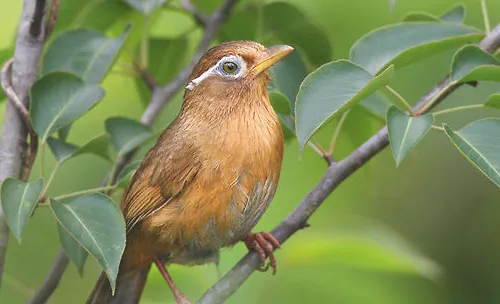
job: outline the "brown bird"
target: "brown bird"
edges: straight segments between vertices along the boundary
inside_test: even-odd
[[[277,269],[272,247],[279,248],[279,242],[269,233],[251,233],[272,199],[278,183],[283,155],[283,136],[279,121],[270,103],[266,86],[270,79],[267,71],[274,64],[292,52],[293,48],[284,44],[267,48],[258,43],[250,41],[234,41],[223,43],[208,50],[196,65],[188,80],[181,111],[176,118],[166,129],[146,155],[130,182],[120,203],[127,229],[127,244],[120,266],[118,281],[155,263],[171,288],[178,304],[190,302],[176,287],[164,265],[172,263],[193,265],[216,261],[220,248],[244,241],[249,250],[257,250],[264,264],[267,253],[274,273]],[[106,303],[110,298],[111,291],[106,276],[102,275],[87,303]]]

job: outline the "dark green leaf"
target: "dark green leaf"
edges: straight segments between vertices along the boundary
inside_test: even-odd
[[[487,100],[484,105],[487,107],[491,108],[500,109],[500,93],[495,93],[497,94],[492,94]]]
[[[127,187],[130,181],[136,170],[139,166],[142,160],[136,160],[128,165],[122,170],[117,178],[116,183],[118,187],[125,188]]]
[[[293,120],[288,116],[283,114],[278,114],[278,116],[280,120],[281,126],[283,133],[285,141],[292,139],[296,137],[295,132],[295,124]]]
[[[125,225],[121,213],[112,200],[108,197],[102,194],[96,193],[78,197],[60,200],[50,199],[50,206],[56,218],[63,228],[81,245],[93,256],[97,259],[103,269],[106,273],[111,284],[111,288],[114,291],[120,260],[125,247]]]
[[[60,241],[65,253],[69,259],[76,267],[81,276],[83,273],[83,269],[88,253],[59,223],[57,224]]]
[[[465,6],[462,4],[458,4],[460,5],[455,6],[449,10],[444,13],[441,17],[441,20],[445,22],[463,23],[465,16]]]
[[[286,96],[278,91],[269,91],[269,98],[272,106],[276,113],[286,114],[290,114],[291,110],[290,109],[290,102]]]
[[[56,38],[50,45],[45,53],[43,62],[42,75],[52,71],[65,71],[73,73],[77,75],[87,83],[100,83],[106,75],[113,64],[130,31],[130,26],[128,26],[119,38],[112,39],[100,32],[88,29],[79,29],[67,31]]]
[[[293,46],[297,46],[304,51],[311,63],[315,65],[320,65],[331,60],[332,52],[328,36],[318,27],[311,22],[301,11],[291,4],[283,2],[274,2],[264,6],[264,26],[266,34],[274,35],[282,42]]]
[[[455,53],[452,64],[451,79],[453,81],[463,82],[476,81],[500,81],[500,62],[491,55],[485,52],[475,45],[466,45]]]
[[[65,141],[66,141],[70,131],[72,125],[70,124],[67,125],[58,130],[58,136],[60,140]]]
[[[129,6],[133,8],[146,15],[148,15],[152,13],[155,9],[162,6],[166,1],[167,0],[124,0]]]
[[[8,178],[3,183],[1,189],[2,209],[4,213],[5,219],[12,234],[17,238],[20,243],[21,239],[21,234],[29,218],[33,212],[37,204],[43,188],[43,179],[38,179],[35,181],[29,183],[10,178]]]
[[[370,73],[349,61],[342,60],[333,62],[324,65],[317,70],[308,75],[302,84],[297,96],[296,109],[296,133],[301,149],[302,149],[309,139],[325,122],[334,117],[338,117],[353,106],[369,96],[382,87],[388,84],[393,74],[394,68],[391,66],[374,78]]]
[[[98,30],[104,32],[114,23],[121,18],[128,17],[133,10],[123,3],[123,0],[73,0],[71,1],[60,1],[58,18],[55,26],[54,34],[72,28],[89,28]]]
[[[56,158],[56,160],[60,163],[61,163],[70,158],[71,158],[74,153],[78,148],[77,146],[52,137],[47,138],[47,142],[52,152]]]
[[[174,78],[180,71],[185,63],[186,59],[188,44],[186,36],[182,36],[175,39],[151,38],[149,40],[149,57],[148,69],[151,75],[155,78],[159,85],[164,85]]]
[[[47,141],[52,152],[55,155],[58,162],[61,163],[69,159],[77,156],[83,154],[93,154],[101,157],[107,160],[111,160],[108,149],[109,147],[110,139],[108,134],[103,134],[92,139],[81,147],[68,143],[55,138],[49,138]]]
[[[119,155],[123,155],[133,150],[152,136],[151,130],[146,126],[134,120],[126,118],[120,117],[114,117],[106,120],[105,125],[106,131],[111,135],[111,139],[112,143]]]
[[[397,166],[398,166],[410,150],[417,145],[420,141],[428,132],[431,128],[433,121],[433,114],[426,114],[415,117],[411,117],[406,114],[395,107],[390,107],[387,113],[387,124],[391,150]]]
[[[483,36],[479,30],[452,23],[422,22],[412,22],[392,25],[376,29],[358,40],[351,49],[350,55],[351,61],[358,64],[374,74],[388,65],[393,64],[399,68],[406,65],[428,57],[437,53],[468,43],[478,40]]]
[[[49,136],[61,128],[66,126],[83,115],[105,96],[104,90],[97,85],[93,84],[85,84],[81,79],[74,75],[66,72],[52,72],[47,74],[37,81],[31,89],[31,100],[30,115],[34,129],[40,137],[42,142],[45,142]]]
[[[291,113],[294,117],[295,103],[296,97],[300,86],[302,82],[307,75],[307,69],[300,53],[299,50],[296,50],[273,66],[270,71],[272,81],[270,85],[277,90],[284,94],[290,102]]]
[[[440,22],[439,18],[431,14],[424,12],[410,12],[403,17],[403,21],[406,22],[414,22],[425,21],[436,22]]]
[[[235,11],[231,13],[228,20],[224,23],[219,32],[219,36],[222,41],[245,40],[256,40],[256,33],[258,25],[258,12],[256,6],[247,5],[244,9],[239,11]]]
[[[492,118],[488,118],[470,123],[458,131],[455,131],[445,125],[444,126],[446,133],[454,145],[473,165],[498,186],[500,187],[500,119]]]

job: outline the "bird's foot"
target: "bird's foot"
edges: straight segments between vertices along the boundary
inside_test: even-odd
[[[262,266],[256,270],[265,272],[271,267],[274,275],[276,272],[276,268],[277,264],[273,252],[274,248],[280,249],[280,244],[273,235],[267,232],[261,232],[257,233],[250,233],[245,236],[243,240],[249,250],[254,249],[258,254],[262,262]],[[266,257],[266,253],[269,257],[269,262],[265,267]]]
[[[153,257],[153,261],[157,266],[160,272],[165,279],[170,288],[171,289],[174,296],[177,304],[192,304],[188,298],[183,294],[180,291],[176,286],[162,261],[160,261],[157,257]]]
[[[176,295],[176,303],[179,304],[192,304],[188,298],[182,294],[178,295]]]

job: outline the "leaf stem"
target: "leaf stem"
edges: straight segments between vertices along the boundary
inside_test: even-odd
[[[393,89],[389,86],[386,86],[387,91],[394,97],[395,97],[399,104],[400,105],[404,107],[404,108],[412,117],[416,115],[415,114],[411,106],[397,91]]]
[[[487,6],[486,4],[486,0],[481,0],[481,7],[484,21],[485,25],[485,30],[486,34],[489,34],[491,30],[490,23],[489,19]]]
[[[439,126],[433,125],[431,127],[433,130],[442,131],[444,132],[445,130],[444,128]]]
[[[328,154],[333,155],[334,155],[334,150],[339,136],[344,123],[345,122],[347,117],[350,112],[351,111],[346,111],[341,117],[335,129],[331,140],[330,143],[328,151]]]
[[[319,155],[327,161],[328,165],[329,165],[334,162],[333,157],[331,154],[326,151],[325,150],[322,146],[315,141],[313,137],[309,142],[308,140],[308,145]]]
[[[433,112],[433,114],[434,116],[438,116],[451,113],[468,110],[473,109],[484,108],[484,105],[482,104],[474,104],[472,105],[468,105],[455,107],[446,109],[439,111]]]
[[[118,163],[115,161],[112,168],[110,173],[109,176],[108,180],[106,184],[106,187],[112,187],[112,186],[115,181],[115,176],[117,171]]]
[[[114,186],[107,186],[105,187],[101,187],[88,189],[71,193],[53,197],[53,199],[58,200],[72,197],[77,196],[99,192],[101,192],[114,189],[116,187]]]
[[[49,178],[46,183],[41,196],[44,197],[45,197],[48,190],[53,181],[54,178],[57,172],[60,167],[60,163],[58,161],[54,167]]]
[[[440,91],[436,93],[430,101],[423,106],[416,112],[416,116],[426,113],[445,97],[442,97],[447,95],[456,85],[457,87],[457,82],[455,81],[449,81]]]
[[[46,143],[45,141],[41,143],[40,152],[40,177],[43,178],[45,177],[45,157]]]

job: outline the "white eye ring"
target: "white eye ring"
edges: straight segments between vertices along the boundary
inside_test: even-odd
[[[220,75],[226,78],[235,79],[241,77],[245,73],[247,68],[246,63],[243,58],[237,55],[231,55],[222,58],[213,66],[203,73],[198,77],[189,82],[185,89],[192,90],[204,80],[209,77],[216,74]],[[236,64],[237,70],[233,73],[229,73],[225,72],[223,67],[226,62],[232,62]]]

